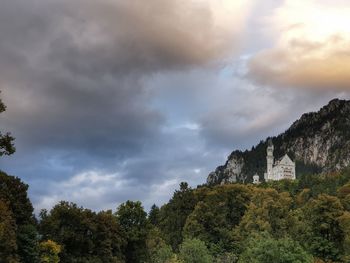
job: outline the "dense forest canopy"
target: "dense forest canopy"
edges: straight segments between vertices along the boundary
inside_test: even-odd
[[[204,185],[192,190],[186,183],[182,183],[169,202],[161,207],[153,206],[147,215],[141,202],[128,201],[117,207],[115,211],[104,211],[96,212],[65,201],[59,202],[50,211],[42,210],[37,221],[33,214],[33,208],[27,196],[28,187],[18,178],[0,172],[0,241],[0,262],[133,262],[294,262],[350,262],[350,170],[346,169],[338,173],[319,175],[306,175],[295,181],[279,181],[257,185],[229,184],[210,187]]]

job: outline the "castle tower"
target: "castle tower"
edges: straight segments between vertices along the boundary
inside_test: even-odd
[[[271,139],[268,140],[267,155],[267,172],[265,176],[265,180],[270,180],[274,179],[273,176],[273,172],[274,156],[273,157],[274,147]]]

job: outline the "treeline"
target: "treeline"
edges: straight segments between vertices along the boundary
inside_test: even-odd
[[[128,201],[122,204],[114,211],[95,212],[68,202],[60,202],[49,211],[42,210],[37,220],[33,214],[33,208],[27,195],[28,186],[15,177],[0,172],[0,262],[19,262],[110,263],[123,262],[130,263],[147,262],[151,263],[192,262],[204,263],[208,262],[237,262],[241,263],[262,262],[350,262],[350,169],[334,174],[304,176],[295,181],[282,181],[255,185],[230,184],[212,187],[202,186],[192,189],[183,182],[168,203],[159,208],[154,204],[147,215],[140,202]]]

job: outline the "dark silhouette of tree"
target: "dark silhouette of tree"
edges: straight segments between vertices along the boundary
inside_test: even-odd
[[[15,148],[13,143],[14,139],[9,132],[4,134],[0,131],[0,156],[6,155],[10,155],[14,153],[15,152]],[[0,98],[0,113],[4,112],[6,109],[6,107]]]
[[[160,211],[159,207],[154,204],[153,204],[150,210],[148,217],[149,222],[154,226],[158,226],[160,217]]]
[[[35,262],[37,258],[38,252],[38,234],[36,228],[36,221],[33,214],[34,209],[28,197],[27,191],[28,189],[28,185],[24,184],[18,177],[10,176],[0,171],[0,199],[5,200],[8,204],[9,208],[11,211],[16,224],[16,235],[17,239],[18,253],[21,259],[21,262]]]
[[[123,259],[122,249],[125,243],[121,233],[119,225],[116,219],[110,211],[97,213],[90,210],[79,207],[75,204],[62,201],[53,208],[50,212],[44,211],[41,212],[40,232],[43,240],[51,240],[62,246],[62,250],[60,254],[60,258],[62,262],[104,262],[108,263],[112,262],[116,262]]]
[[[185,225],[187,218],[192,212],[194,209],[196,204],[196,200],[192,189],[188,187],[188,183],[182,182],[180,185],[180,190],[175,191],[173,196],[169,203],[163,206],[161,210],[160,228],[164,234],[166,240],[171,246],[176,251],[183,240],[183,235],[182,231]]]
[[[125,253],[126,262],[131,263],[146,262],[148,257],[146,245],[147,235],[149,228],[147,220],[147,214],[144,210],[142,206],[141,202],[128,201],[120,205],[115,215],[117,218],[123,232],[126,238],[127,242]]]

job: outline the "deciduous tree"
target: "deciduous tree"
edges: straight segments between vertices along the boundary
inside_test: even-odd
[[[9,263],[15,263],[20,261],[17,254],[16,231],[16,225],[11,211],[5,201],[0,199],[0,262]]]
[[[186,222],[187,218],[192,212],[197,202],[193,190],[189,188],[187,183],[184,182],[180,184],[180,190],[176,190],[171,200],[165,205],[161,208],[160,217],[160,221],[159,226],[161,230],[164,234],[166,240],[168,244],[170,244],[175,251],[177,250],[179,245],[182,243],[183,237],[182,232]]]
[[[141,202],[128,201],[119,206],[115,215],[117,219],[126,238],[127,242],[125,252],[126,262],[134,263],[143,262],[147,260],[148,256],[146,245],[147,234],[149,229],[147,218],[147,214],[144,210],[142,206]]]
[[[61,246],[59,245],[55,242],[51,240],[47,240],[40,243],[40,263],[60,263],[59,254],[61,251]]]
[[[185,239],[183,243],[180,245],[179,254],[179,259],[187,263],[212,263],[213,259],[206,246],[204,242],[198,239]]]
[[[3,133],[0,130],[0,156],[6,155],[10,155],[14,153],[15,152],[15,148],[13,143],[14,139],[11,135],[10,133],[1,134]],[[6,107],[0,98],[0,113],[4,112],[6,109]]]
[[[294,263],[313,263],[313,257],[304,250],[299,244],[292,240],[288,238],[276,239],[269,237],[269,235],[264,235],[251,240],[247,243],[247,247],[240,257],[239,263]]]

